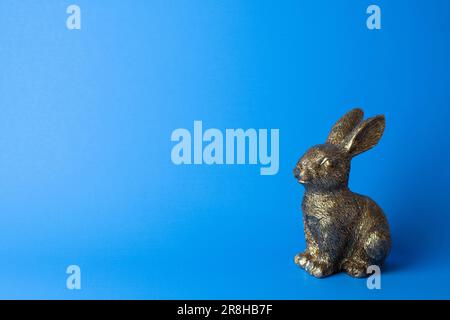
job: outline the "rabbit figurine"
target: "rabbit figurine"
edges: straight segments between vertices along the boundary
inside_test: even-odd
[[[382,265],[390,250],[391,244],[390,232],[387,220],[381,208],[371,198],[349,191],[348,183],[351,159],[355,156],[374,147],[382,136],[385,126],[385,119],[383,115],[376,116],[362,121],[364,112],[360,109],[354,109],[343,116],[332,128],[325,144],[313,146],[301,157],[294,169],[294,177],[306,188],[302,204],[304,228],[307,246],[306,250],[295,257],[295,263],[317,278],[325,277],[342,270],[354,277],[362,277],[367,276],[367,268],[371,265]]]

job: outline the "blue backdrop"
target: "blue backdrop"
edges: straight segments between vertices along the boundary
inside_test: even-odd
[[[82,13],[82,30],[67,30],[66,25],[68,1],[0,1],[0,298],[122,298],[207,299],[225,298],[248,299],[365,298],[450,298],[449,165],[450,2],[446,0],[300,1],[109,1],[75,0]],[[382,290],[367,290],[366,282],[341,274],[322,280],[313,278],[293,264],[294,255],[305,248],[300,207],[303,188],[293,179],[292,168],[308,146],[324,141],[331,125],[346,111],[357,106],[364,108],[367,116],[385,113],[388,127],[378,147],[354,159],[350,184],[354,191],[371,196],[383,207],[392,227],[393,249],[382,277]],[[170,159],[172,131],[177,128],[192,128],[194,120],[201,120],[206,128],[280,128],[280,170],[276,176],[260,176],[258,166],[175,166]],[[366,28],[366,8],[374,2],[382,9],[382,30],[371,31]],[[66,266],[78,264],[82,271],[82,290],[66,290]]]

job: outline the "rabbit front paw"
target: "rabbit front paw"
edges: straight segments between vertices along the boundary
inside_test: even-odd
[[[326,260],[324,259],[317,258],[313,258],[307,262],[305,266],[305,270],[311,275],[317,278],[323,278],[328,276],[332,274],[334,269],[332,264]]]
[[[306,265],[312,258],[309,252],[305,251],[305,252],[297,254],[294,259],[295,264],[301,267],[301,268],[305,268]]]
[[[303,268],[310,274],[317,278],[322,278],[328,276],[332,274],[334,269],[332,264],[326,259],[314,257],[310,252],[306,251],[296,255],[294,259],[295,264]]]
[[[308,273],[317,278],[323,278],[332,274],[333,273],[332,268],[332,266],[328,263],[321,261],[319,261],[315,260],[317,261],[310,261],[305,267],[305,269]]]

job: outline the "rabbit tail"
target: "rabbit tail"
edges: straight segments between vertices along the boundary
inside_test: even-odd
[[[368,237],[364,245],[364,248],[367,254],[372,260],[374,264],[382,265],[389,252],[391,245],[391,241],[389,237],[383,233],[379,232],[380,231],[375,231]]]

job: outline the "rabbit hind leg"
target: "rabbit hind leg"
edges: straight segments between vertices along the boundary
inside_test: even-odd
[[[390,241],[388,237],[384,237],[382,233],[376,231],[369,234],[369,235],[352,255],[352,256],[346,259],[342,262],[341,269],[353,277],[368,277],[367,271],[369,266],[374,265],[381,266],[389,251],[390,245]]]
[[[354,277],[359,278],[366,277],[367,275],[367,269],[370,264],[368,260],[363,254],[359,255],[357,254],[353,256],[344,260],[341,265],[341,269],[351,276]]]
[[[341,263],[340,269],[344,271],[349,275],[353,277],[360,278],[367,276],[367,269],[371,264],[371,259],[366,252],[364,245],[364,241],[357,241],[352,247],[349,251],[346,256]]]

